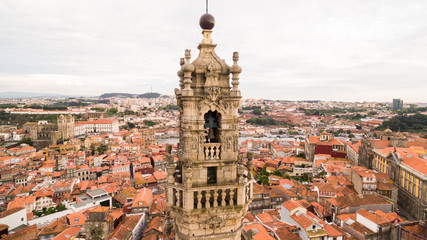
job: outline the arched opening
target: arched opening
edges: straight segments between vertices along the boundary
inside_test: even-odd
[[[217,111],[211,112],[213,111],[208,111],[204,116],[205,123],[204,125],[206,137],[205,135],[205,142],[208,143],[217,143],[220,141],[219,132],[221,120],[221,114]]]

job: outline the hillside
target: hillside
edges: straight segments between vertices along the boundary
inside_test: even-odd
[[[100,98],[111,98],[115,97],[132,98],[156,98],[161,96],[161,94],[157,93],[153,93],[149,92],[151,93],[136,94],[124,93],[105,93],[101,95],[100,94]]]

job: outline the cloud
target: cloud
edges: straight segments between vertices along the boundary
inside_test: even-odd
[[[240,87],[244,97],[283,99],[315,99],[357,101],[371,100],[386,101],[399,97],[407,101],[427,101],[427,96],[422,90],[427,88],[427,24],[425,17],[427,2],[423,0],[404,2],[396,0],[385,0],[362,2],[355,0],[295,1],[271,0],[265,3],[249,0],[238,0],[232,1],[219,0],[210,2],[210,11],[217,19],[212,37],[217,46],[217,54],[231,64],[232,51],[240,51],[240,64],[243,68]],[[193,60],[198,54],[197,46],[202,38],[197,20],[204,11],[204,1],[181,0],[177,1],[165,0],[161,1],[135,0],[116,1],[58,0],[21,1],[5,0],[0,2],[0,85],[6,91],[24,91],[95,95],[105,92],[121,91],[137,93],[152,90],[167,94],[173,94],[173,89],[178,86],[179,58],[184,56],[184,49],[192,48]]]

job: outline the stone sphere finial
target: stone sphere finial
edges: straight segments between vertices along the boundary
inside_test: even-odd
[[[205,13],[207,14],[203,14],[200,19],[199,24],[202,29],[208,30],[212,30],[215,24],[215,20],[213,16],[211,14]]]

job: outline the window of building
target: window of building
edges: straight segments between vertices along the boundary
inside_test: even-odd
[[[216,184],[217,182],[217,167],[208,167],[207,170],[207,184]]]
[[[211,112],[213,111],[208,111],[204,116],[205,122],[204,126],[206,135],[206,140],[204,140],[208,143],[215,143],[219,142],[219,133],[220,125],[221,113],[220,115],[217,111]]]

